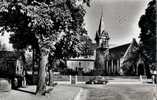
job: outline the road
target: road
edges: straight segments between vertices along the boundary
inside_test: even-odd
[[[118,84],[116,85],[87,85],[81,86],[84,90],[88,90],[87,96],[86,100],[157,100],[157,99],[154,98],[155,94],[155,91],[153,86],[151,85],[134,85],[136,84],[132,85],[130,84],[124,85],[124,84],[122,85]]]

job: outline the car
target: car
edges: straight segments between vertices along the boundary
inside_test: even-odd
[[[86,81],[86,84],[94,84],[94,79],[88,79],[90,80]]]
[[[93,79],[88,79],[90,80],[86,81],[86,84],[105,84],[105,86],[108,82],[108,80],[103,78],[91,78]]]

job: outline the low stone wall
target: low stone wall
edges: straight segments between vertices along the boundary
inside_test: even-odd
[[[6,92],[11,90],[11,81],[9,79],[5,78],[0,78],[0,92]]]
[[[54,81],[70,81],[70,75],[54,75],[53,78]]]
[[[135,80],[140,79],[140,77],[138,76],[72,76],[68,75],[70,76],[61,75],[57,75],[53,77],[53,80],[57,82],[58,81],[63,82],[61,81],[66,82],[64,81],[69,82],[70,82],[70,83],[74,81],[76,81],[74,83],[80,82],[84,82],[88,81],[92,79],[96,79],[94,78],[98,79],[103,77],[105,79],[112,80],[116,79],[121,80],[121,79],[126,80],[126,81],[131,79]],[[146,79],[144,78],[142,78],[142,79]]]

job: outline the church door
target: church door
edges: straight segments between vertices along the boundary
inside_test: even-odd
[[[138,75],[144,75],[144,65],[143,64],[139,64],[138,67]]]

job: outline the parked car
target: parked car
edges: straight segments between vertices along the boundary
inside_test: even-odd
[[[87,81],[86,84],[105,84],[105,86],[108,82],[108,80],[101,77],[102,78],[93,78]]]

